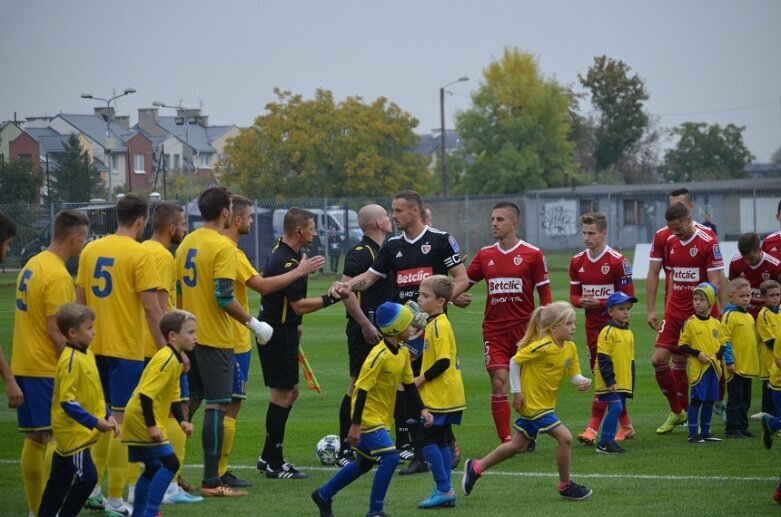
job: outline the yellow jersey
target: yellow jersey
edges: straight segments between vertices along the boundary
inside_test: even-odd
[[[252,278],[260,275],[250,262],[242,250],[236,247],[236,259],[237,273],[236,280],[234,284],[234,297],[246,312],[250,313],[247,285],[245,284]],[[250,352],[252,348],[251,332],[247,326],[231,318],[234,327],[235,345],[235,354]]]
[[[168,418],[172,403],[180,401],[180,377],[182,373],[181,355],[169,345],[157,351],[145,368],[140,381],[127,403],[121,437],[123,444],[137,446],[154,446],[163,443],[169,443],[165,424]],[[156,423],[164,438],[163,442],[153,442],[148,433],[148,428],[145,422],[139,394],[143,394],[153,401],[154,415]]]
[[[399,384],[409,384],[414,382],[408,350],[404,347],[394,348],[383,340],[372,348],[362,366],[359,376],[356,381],[354,394],[352,399],[351,412],[354,412],[357,391],[361,389],[367,392],[367,395],[361,421],[361,433],[369,433],[383,428],[392,430],[395,401]]]
[[[162,287],[153,259],[146,248],[132,238],[115,234],[103,237],[88,244],[81,253],[76,285],[84,290],[87,305],[96,312],[95,337],[91,347],[95,355],[142,361],[144,357],[143,327],[147,325],[145,313],[140,298],[141,292],[156,291]]]
[[[176,269],[182,296],[182,308],[194,314],[198,320],[198,344],[218,348],[234,348],[235,340],[232,319],[218,304],[215,292],[215,281],[219,279],[227,279],[235,282],[237,273],[236,260],[236,246],[231,240],[211,228],[201,227],[186,236],[176,250]]]
[[[75,301],[76,297],[74,283],[61,258],[50,251],[46,250],[31,258],[17,276],[11,368],[15,375],[24,376],[54,378],[57,370],[58,354],[48,332],[47,318],[55,316],[61,305]]]
[[[612,371],[615,383],[615,392],[629,396],[633,394],[634,380],[634,334],[628,327],[622,327],[611,321],[599,332],[597,348],[597,366],[594,373],[595,377],[595,394],[610,394],[609,386],[606,382],[599,361],[599,353],[609,356],[612,362]]]
[[[512,360],[521,366],[521,387],[525,402],[521,412],[522,417],[528,419],[535,419],[554,411],[560,385],[565,376],[570,377],[581,374],[577,350],[575,343],[571,341],[565,341],[560,348],[549,335],[541,339],[532,342],[517,352]]]
[[[56,451],[62,456],[70,456],[89,447],[97,441],[100,433],[94,426],[99,418],[105,418],[107,414],[107,407],[94,356],[90,349],[81,349],[68,343],[58,361],[51,408],[52,414],[52,429],[56,443]],[[63,408],[63,404],[80,406],[82,410],[89,414],[85,416],[92,428],[72,418]]]
[[[175,262],[172,253],[164,246],[159,242],[150,239],[140,243],[152,257],[160,279],[161,286],[159,290],[167,292],[169,308],[172,309],[176,307],[176,285]],[[159,350],[147,325],[143,325],[144,357],[150,358]]]
[[[698,358],[687,354],[689,379],[690,386],[695,386],[707,370],[713,368],[718,378],[722,375],[721,360],[715,357],[720,348],[719,321],[710,316],[703,318],[699,317],[695,314],[691,316],[684,322],[679,339],[678,346],[686,345],[705,354],[708,358],[708,362],[704,364],[700,362]]]
[[[721,317],[720,334],[720,344],[726,346],[726,342],[730,342],[734,361],[735,373],[745,377],[757,377],[759,373],[759,360],[757,350],[758,337],[756,332],[755,321],[751,314],[745,310],[729,305]],[[724,372],[727,377],[732,376]]]
[[[451,324],[446,314],[442,313],[437,315],[430,319],[425,329],[421,368],[421,372],[425,372],[437,361],[444,358],[449,359],[449,367],[442,373],[430,381],[423,384],[420,389],[420,395],[426,407],[433,413],[447,413],[461,411],[466,408],[464,388],[458,359],[455,339]]]
[[[774,346],[773,357],[773,362],[769,369],[769,382],[768,384],[770,388],[775,391],[781,391],[781,368],[779,368],[778,363],[781,362],[781,344],[777,340]]]
[[[770,373],[770,368],[773,363],[773,351],[764,343],[772,339],[777,343],[781,334],[781,313],[778,308],[771,308],[764,306],[760,311],[756,320],[756,327],[759,338],[758,348],[759,352],[759,374],[761,379],[765,380],[769,379]]]

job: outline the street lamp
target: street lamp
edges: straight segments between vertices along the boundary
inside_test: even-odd
[[[446,159],[446,145],[445,122],[445,110],[444,106],[445,88],[459,82],[465,82],[469,80],[469,77],[463,76],[456,80],[446,84],[440,88],[440,104],[441,126],[441,155],[442,163],[441,167],[442,183],[442,192],[445,197],[448,193],[448,184],[449,178]]]
[[[178,105],[169,105],[159,101],[155,101],[151,104],[156,107],[160,107],[172,109],[175,109],[183,114],[183,120],[182,124],[175,120],[176,125],[184,125],[185,131],[185,139],[186,147],[189,148],[189,115],[190,109],[182,106],[181,103]],[[188,176],[188,187],[189,189],[188,196],[192,198],[193,192],[193,185],[192,172],[189,165],[185,164]],[[184,152],[183,153],[182,158],[184,163],[186,162]]]
[[[136,93],[136,89],[132,88],[126,88],[122,93],[107,99],[96,97],[89,93],[80,94],[82,99],[91,99],[106,102],[107,111],[104,116],[106,123],[106,146],[105,146],[108,170],[108,181],[107,190],[109,202],[112,198],[112,180],[111,157],[111,152],[114,145],[114,140],[111,136],[110,131],[110,123],[112,119],[109,115],[111,106],[111,102],[121,97],[131,94]]]

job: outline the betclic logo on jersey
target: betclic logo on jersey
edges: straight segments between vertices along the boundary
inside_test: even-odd
[[[403,287],[413,285],[419,285],[424,279],[433,274],[433,269],[430,267],[425,267],[421,268],[417,268],[402,270],[396,272],[396,287]]]
[[[700,283],[700,272],[699,268],[693,267],[673,267],[673,273],[672,277],[675,282],[694,283]]]
[[[490,295],[503,294],[512,294],[523,293],[522,282],[521,278],[511,277],[498,277],[488,280],[488,292]]]
[[[612,284],[598,285],[588,285],[584,284],[582,287],[582,296],[589,297],[600,300],[603,299],[607,299],[614,291],[614,287]]]

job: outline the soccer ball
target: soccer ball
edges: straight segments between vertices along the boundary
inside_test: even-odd
[[[316,447],[316,455],[317,457],[323,465],[334,465],[340,450],[340,440],[338,436],[330,434],[332,435],[327,435],[320,439]]]

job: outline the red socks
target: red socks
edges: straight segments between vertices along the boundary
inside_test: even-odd
[[[655,374],[656,380],[661,390],[663,395],[667,398],[671,411],[677,414],[682,411],[681,402],[678,397],[675,378],[669,366],[667,364],[655,367]]]
[[[491,400],[491,411],[499,439],[503,442],[509,441],[511,438],[510,421],[511,412],[507,394],[496,395],[492,393]]]
[[[599,401],[597,397],[594,397],[592,404],[592,408],[591,415],[588,425],[588,427],[596,431],[600,429],[601,422],[606,412],[608,406],[608,402]]]
[[[688,410],[689,404],[689,386],[685,363],[678,363],[672,362],[672,375],[675,381],[677,399],[679,399],[681,408],[684,411]]]

